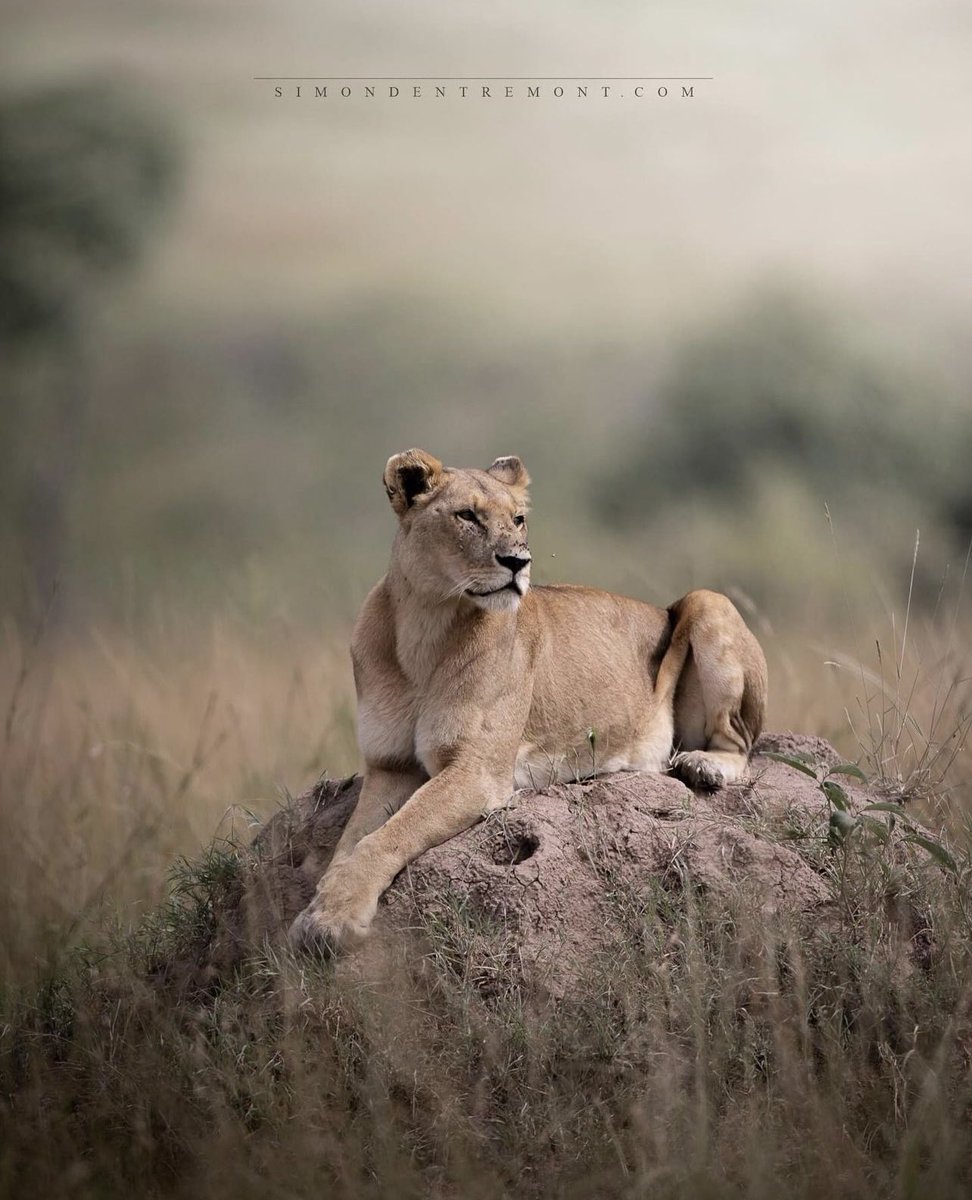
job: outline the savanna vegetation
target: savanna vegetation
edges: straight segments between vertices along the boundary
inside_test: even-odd
[[[970,670],[968,374],[939,367],[851,303],[775,276],[654,344],[596,334],[568,343],[539,328],[506,341],[387,287],[339,308],[252,325],[182,311],[128,312],[125,273],[154,250],[178,204],[179,137],[128,95],[88,88],[5,98],[0,114],[0,287],[5,298],[0,423],[0,973],[0,1191],[11,1196],[351,1196],[966,1197],[972,1184]],[[583,989],[551,1010],[511,985],[484,999],[474,984],[483,938],[463,924],[433,930],[420,993],[360,988],[270,942],[206,991],[180,994],[159,967],[204,937],[246,859],[253,829],[316,777],[355,770],[353,690],[346,653],[350,616],[383,564],[392,525],[379,478],[387,454],[415,443],[462,463],[518,452],[533,472],[535,579],[593,582],[665,603],[699,583],[729,591],[767,647],[772,685],[770,724],[828,736],[931,840],[901,862],[875,838],[834,839],[822,796],[820,827],[806,833],[846,914],[842,928],[811,949],[735,910],[674,899],[652,887],[617,898],[631,953],[598,966]],[[885,904],[904,893],[924,917],[905,973]]]

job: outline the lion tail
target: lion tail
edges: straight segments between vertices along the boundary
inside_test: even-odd
[[[685,621],[677,621],[670,642],[661,662],[655,684],[655,697],[659,705],[673,705],[677,686],[692,648],[691,644],[689,623]]]

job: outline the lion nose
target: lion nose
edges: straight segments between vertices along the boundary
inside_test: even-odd
[[[512,555],[501,555],[497,554],[496,559],[499,564],[510,569],[514,576],[531,562],[531,557],[520,557]]]

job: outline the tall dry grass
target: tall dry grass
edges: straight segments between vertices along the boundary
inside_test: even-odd
[[[288,795],[322,773],[345,775],[355,768],[353,689],[344,628],[315,637],[288,627],[262,631],[215,621],[195,628],[184,614],[138,635],[96,629],[76,637],[42,629],[32,638],[5,628],[0,647],[0,799],[4,828],[0,851],[0,973],[16,979],[98,925],[105,907],[119,910],[124,921],[134,919],[162,899],[171,865],[179,854],[192,854],[214,837],[246,841],[249,825],[268,816]]]

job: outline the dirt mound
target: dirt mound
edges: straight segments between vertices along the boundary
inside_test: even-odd
[[[343,972],[415,951],[414,940],[435,932],[439,945],[477,939],[499,974],[509,971],[553,994],[562,994],[624,931],[619,906],[634,904],[652,890],[679,897],[693,896],[745,907],[756,920],[775,916],[806,932],[833,924],[834,898],[826,877],[828,804],[814,778],[767,756],[769,751],[802,757],[825,770],[840,760],[832,747],[820,739],[786,734],[761,737],[747,781],[714,793],[695,792],[674,778],[652,774],[619,774],[517,795],[513,804],[445,844],[427,852],[400,875],[381,902],[369,944],[338,966]],[[264,938],[280,939],[290,921],[310,899],[359,794],[359,777],[337,782],[323,780],[267,822],[247,859],[233,906],[207,956],[211,971],[226,967]],[[853,810],[868,800],[866,791],[841,777]]]

